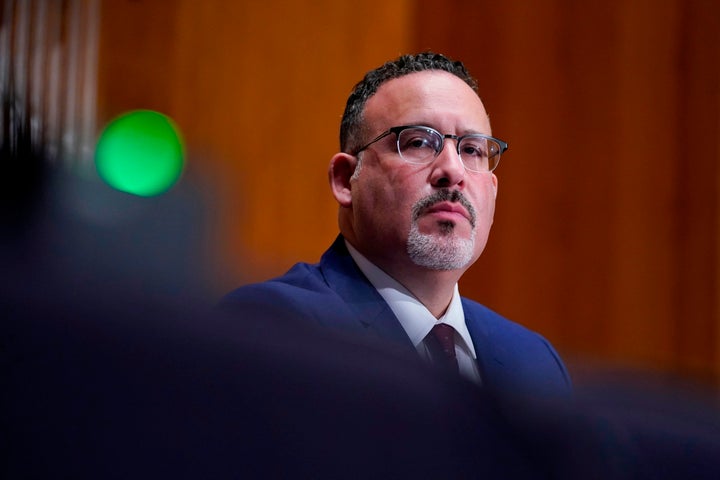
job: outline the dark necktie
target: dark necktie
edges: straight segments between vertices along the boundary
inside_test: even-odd
[[[441,323],[434,326],[426,338],[426,343],[428,347],[433,364],[444,370],[458,373],[458,364],[455,352],[455,346],[454,337],[455,331],[453,327],[449,325]]]

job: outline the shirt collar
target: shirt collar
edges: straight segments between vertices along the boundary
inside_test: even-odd
[[[476,353],[469,332],[465,323],[464,313],[457,283],[455,284],[452,299],[445,313],[440,319],[436,319],[424,305],[405,287],[366,258],[345,240],[348,251],[361,271],[387,303],[399,321],[415,347],[419,348],[427,335],[436,323],[445,323],[452,326],[457,332],[461,339],[462,347],[476,360]]]

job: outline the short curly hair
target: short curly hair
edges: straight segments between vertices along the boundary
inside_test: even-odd
[[[429,70],[439,70],[448,72],[460,78],[477,93],[477,82],[469,73],[461,61],[454,61],[441,54],[429,52],[410,55],[404,55],[377,68],[368,72],[360,82],[356,84],[347,101],[340,127],[340,148],[342,152],[349,153],[360,147],[361,137],[363,130],[363,114],[367,100],[374,95],[382,84],[392,79],[398,78],[412,73]]]

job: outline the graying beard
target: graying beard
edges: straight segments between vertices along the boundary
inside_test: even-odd
[[[451,223],[447,232],[442,228],[443,237],[439,237],[420,233],[414,221],[408,237],[407,252],[410,258],[416,265],[435,270],[455,270],[465,266],[471,261],[475,239],[475,229],[472,230],[470,239],[464,240],[451,235],[455,225]]]

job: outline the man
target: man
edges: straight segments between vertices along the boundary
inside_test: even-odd
[[[561,360],[547,340],[474,302],[459,296],[457,282],[484,250],[492,222],[498,183],[493,171],[507,143],[492,137],[488,116],[476,90],[476,83],[461,63],[433,53],[403,56],[368,73],[350,95],[341,123],[340,152],[332,157],[329,169],[330,188],[339,206],[340,235],[317,265],[297,264],[286,275],[264,283],[241,287],[225,297],[222,308],[240,313],[302,321],[339,331],[366,334],[406,351],[413,351],[431,364],[447,364],[464,377],[496,393],[522,399],[564,397],[570,390],[570,380]]]

